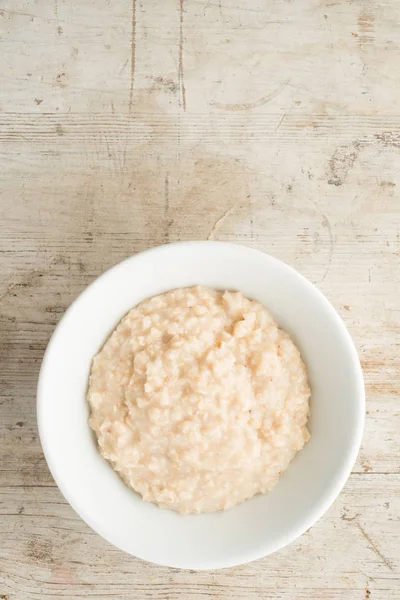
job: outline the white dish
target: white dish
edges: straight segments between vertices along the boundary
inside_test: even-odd
[[[74,509],[94,530],[120,549],[145,560],[178,568],[211,569],[237,565],[257,559],[283,547],[302,534],[320,518],[336,498],[348,478],[360,446],[364,422],[365,402],[362,372],[354,345],[341,319],[326,298],[307,280],[287,265],[263,253],[238,245],[209,241],[205,242],[182,242],[159,247],[129,258],[106,272],[83,292],[69,309],[55,330],[44,357],[39,378],[37,407],[40,437],[45,456],[53,476],[61,491]],[[122,316],[144,299],[172,289],[196,284],[221,289],[239,290],[246,296],[259,301],[269,309],[278,323],[293,337],[307,366],[312,390],[310,425],[311,439],[296,457],[273,490],[224,512],[184,516],[146,503],[122,482],[118,475],[99,453],[93,432],[89,428],[86,395],[91,361]]]

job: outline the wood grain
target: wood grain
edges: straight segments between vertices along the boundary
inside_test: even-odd
[[[400,324],[400,73],[398,67],[400,5],[394,2],[323,0],[272,1],[194,0],[80,2],[3,0],[0,10],[0,596],[9,600],[151,599],[238,600],[400,600],[400,442],[399,438]],[[242,243],[269,252],[291,264],[319,286],[342,316],[359,350],[367,390],[367,416],[363,445],[349,482],[327,515],[301,539],[279,553],[246,566],[203,574],[151,566],[117,551],[88,528],[62,498],[45,464],[36,429],[35,389],[42,356],[55,325],[74,298],[105,269],[129,255],[163,242],[210,238]]]

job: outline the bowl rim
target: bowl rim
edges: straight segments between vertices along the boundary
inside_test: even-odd
[[[110,267],[85,287],[73,301],[62,316],[52,333],[43,356],[38,378],[36,411],[39,437],[46,463],[59,490],[71,507],[88,526],[112,545],[134,557],[158,565],[181,569],[210,570],[233,567],[260,559],[287,546],[309,530],[330,508],[346,484],[358,455],[362,441],[365,419],[365,388],[362,370],[355,344],[342,319],[334,307],[318,287],[290,265],[260,250],[236,243],[210,240],[192,240],[171,242],[144,250],[126,258]],[[179,246],[183,252],[187,246],[223,246],[252,254],[262,255],[265,259],[288,271],[316,294],[329,311],[347,342],[351,357],[358,395],[355,400],[358,404],[357,420],[350,450],[344,458],[340,473],[336,478],[335,484],[320,502],[316,503],[309,512],[307,517],[294,527],[271,549],[266,544],[251,552],[247,551],[240,561],[236,559],[223,559],[209,563],[203,560],[201,564],[191,564],[183,566],[166,562],[158,562],[139,554],[133,554],[117,543],[107,531],[92,519],[85,509],[79,506],[72,493],[67,489],[52,457],[52,453],[47,443],[43,414],[43,390],[47,373],[48,359],[67,320],[66,318],[87,293],[107,278],[112,271],[122,269],[125,264],[142,260],[151,254],[162,253],[169,248]]]

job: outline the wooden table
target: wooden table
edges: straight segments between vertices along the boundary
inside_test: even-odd
[[[398,600],[400,551],[399,381],[400,377],[400,2],[388,0],[141,0],[0,0],[0,227],[1,247],[0,314],[0,598],[14,600],[136,599],[141,600]],[[234,241],[264,250],[288,262],[319,286],[343,317],[359,349],[368,396],[365,435],[360,455],[344,491],[323,519],[290,547],[250,565],[214,572],[184,572],[143,563],[113,548],[87,527],[63,499],[48,471],[38,440],[35,412],[35,388],[42,355],[54,327],[69,304],[102,271],[131,254],[167,241],[209,238]]]

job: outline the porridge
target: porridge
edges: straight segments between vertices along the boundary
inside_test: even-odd
[[[221,292],[206,288],[197,287],[176,290],[144,301],[124,317],[93,361],[87,398],[91,408],[90,425],[96,433],[101,454],[109,461],[125,482],[146,500],[185,514],[227,509],[273,487],[281,474],[310,437],[307,428],[310,392],[305,366],[296,347],[287,334],[278,328],[268,311],[259,303],[245,298],[241,293]]]

